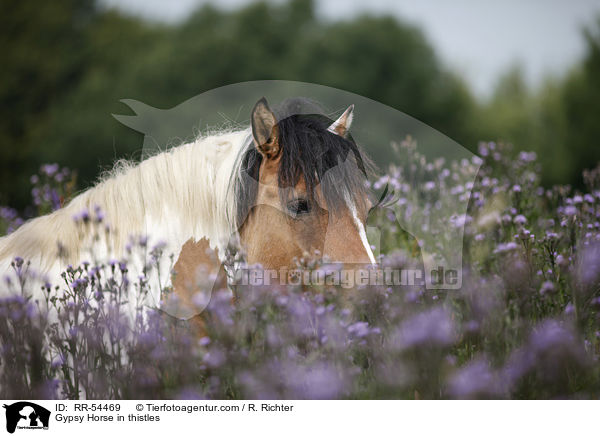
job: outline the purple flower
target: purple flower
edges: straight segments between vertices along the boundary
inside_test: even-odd
[[[72,217],[75,222],[77,223],[81,222],[85,223],[89,222],[90,218],[89,212],[85,209],[79,212]]]
[[[52,210],[57,210],[61,208],[62,207],[62,203],[60,197],[58,193],[55,189],[51,189],[50,192],[50,198],[51,202]]]
[[[76,278],[72,283],[72,288],[77,291],[81,291],[85,289],[87,286],[88,282],[87,278]]]
[[[527,223],[527,220],[525,216],[523,215],[518,215],[514,217],[513,222],[516,224],[523,225]]]
[[[500,253],[514,250],[518,248],[518,245],[514,242],[509,242],[507,243],[502,243],[498,244],[496,248],[494,249],[494,253]]]
[[[95,220],[98,224],[99,223],[103,222],[105,215],[103,211],[100,206],[96,205],[95,204],[94,210]]]
[[[519,153],[519,159],[524,162],[526,162],[526,163],[535,161],[537,158],[537,156],[535,152],[527,152],[523,151]]]
[[[186,388],[177,394],[176,399],[179,400],[202,400],[206,399],[206,396],[202,394],[191,388]]]
[[[554,319],[549,319],[541,323],[534,329],[525,345],[512,353],[503,370],[503,379],[508,386],[515,386],[526,374],[535,373],[550,386],[558,386],[562,383],[567,383],[568,377],[568,372],[586,365],[586,357],[583,344],[570,325]]]
[[[450,222],[453,226],[457,228],[461,228],[465,226],[465,224],[469,223],[472,221],[472,217],[466,214],[461,214],[463,215],[454,216],[450,217]]]
[[[52,361],[51,366],[54,368],[58,368],[62,366],[66,361],[63,355],[59,355]]]
[[[450,379],[449,384],[449,392],[452,397],[461,399],[492,398],[502,398],[506,396],[505,388],[498,374],[490,368],[490,364],[484,359],[476,359],[458,370]]]
[[[359,322],[349,325],[348,327],[348,333],[352,336],[358,338],[362,338],[368,335],[369,335],[370,331],[369,324],[366,322]]]
[[[55,163],[51,164],[45,164],[40,167],[40,171],[41,173],[47,175],[45,176],[52,177],[59,169],[59,165]]]
[[[543,282],[539,292],[540,292],[541,295],[550,294],[554,293],[556,289],[554,283],[550,281],[547,281]]]
[[[566,306],[564,310],[564,313],[568,315],[570,315],[574,313],[575,311],[575,309],[572,303],[570,301]]]
[[[393,341],[396,347],[401,349],[415,347],[424,345],[447,346],[453,344],[457,338],[456,327],[449,312],[445,308],[437,307],[418,314],[403,322],[400,327],[393,336]]]
[[[204,355],[203,362],[209,366],[209,367],[216,368],[223,364],[226,358],[224,353],[220,348],[213,347]]]
[[[600,243],[593,243],[584,247],[578,256],[577,269],[576,267],[577,278],[581,284],[588,286],[592,286],[597,283],[600,278]]]
[[[424,190],[426,191],[430,191],[434,190],[436,186],[434,181],[429,181],[424,184]]]
[[[490,154],[489,153],[488,144],[484,143],[479,143],[478,147],[478,151],[481,156],[486,157]]]

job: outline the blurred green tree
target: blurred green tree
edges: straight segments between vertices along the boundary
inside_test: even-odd
[[[550,80],[538,91],[528,90],[517,67],[506,74],[489,102],[476,102],[464,81],[443,66],[422,32],[415,26],[391,17],[363,15],[346,21],[328,21],[318,18],[313,0],[293,0],[280,4],[257,2],[231,12],[204,5],[183,22],[173,25],[158,25],[99,6],[92,0],[58,0],[49,4],[1,0],[0,49],[4,60],[0,73],[0,201],[21,208],[28,203],[28,178],[40,163],[55,161],[78,170],[83,187],[95,180],[100,169],[110,167],[115,159],[137,157],[142,144],[141,135],[119,124],[110,114],[123,112],[122,98],[137,99],[155,107],[170,108],[204,91],[235,82],[266,79],[298,80],[337,87],[378,100],[413,116],[474,150],[478,140],[503,140],[515,143],[519,148],[538,151],[544,165],[544,178],[547,183],[578,181],[581,169],[600,159],[595,142],[600,124],[596,121],[600,108],[600,26],[585,33],[588,49],[584,63],[565,80]]]
[[[92,23],[96,10],[93,0],[59,0],[51,2],[25,2],[17,0],[0,0],[0,50],[3,65],[0,69],[0,201],[22,205],[29,189],[28,175],[36,172],[34,154],[46,144],[34,144],[31,139],[31,128],[45,123],[50,112],[67,89],[83,75],[88,57],[86,30]]]
[[[263,2],[255,3],[233,12],[221,11],[212,6],[202,7],[181,24],[170,26],[153,24],[95,7],[91,0],[82,3],[61,0],[58,8],[31,7],[9,8],[3,20],[15,30],[3,34],[4,49],[14,58],[0,85],[4,111],[9,112],[10,102],[24,98],[32,102],[4,118],[0,137],[3,153],[0,184],[1,200],[19,206],[25,204],[26,175],[43,161],[55,161],[77,169],[84,186],[96,179],[99,168],[109,167],[116,158],[134,156],[141,144],[139,135],[120,125],[109,114],[123,112],[120,98],[134,98],[157,107],[171,107],[203,91],[235,82],[263,79],[281,79],[307,81],[341,88],[376,99],[414,116],[461,142],[475,142],[468,128],[474,108],[472,97],[460,79],[444,69],[422,32],[415,27],[391,18],[363,16],[346,22],[330,22],[318,20],[312,0],[295,0],[278,5]],[[40,77],[40,86],[32,87],[21,71],[19,61],[28,66],[32,75]],[[39,52],[38,58],[23,61],[32,50]],[[22,27],[25,16],[32,16],[34,21]],[[18,132],[6,133],[18,127]]]
[[[594,168],[600,159],[600,149],[599,145],[600,137],[600,15],[596,20],[596,24],[583,30],[587,48],[586,54],[582,63],[566,80],[564,91],[564,108],[566,116],[566,134],[564,140],[567,145],[568,153],[573,162],[569,169],[567,179],[581,184],[581,172],[583,168]],[[559,154],[555,157],[560,159]]]

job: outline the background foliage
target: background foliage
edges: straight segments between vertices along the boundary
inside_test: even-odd
[[[256,3],[235,11],[221,11],[209,5],[201,8],[177,25],[158,25],[99,7],[93,0],[60,0],[48,3],[1,0],[0,41],[2,64],[0,71],[0,203],[23,209],[29,198],[27,178],[44,162],[56,162],[79,170],[79,184],[85,187],[118,157],[136,157],[142,143],[139,134],[117,123],[110,113],[128,113],[119,99],[134,98],[156,107],[168,108],[209,89],[236,82],[263,79],[299,80],[334,86],[378,100],[417,118],[474,151],[478,140],[510,141],[519,149],[536,151],[542,163],[544,184],[569,183],[582,186],[581,170],[593,166],[600,156],[596,141],[600,128],[597,119],[600,108],[600,23],[582,33],[587,43],[586,57],[563,79],[549,80],[540,90],[529,91],[518,68],[509,71],[499,83],[491,101],[481,102],[472,97],[469,86],[442,64],[422,32],[414,26],[390,17],[360,16],[348,21],[331,22],[318,19],[312,0],[293,0],[280,5]]]

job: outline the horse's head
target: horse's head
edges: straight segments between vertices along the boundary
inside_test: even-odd
[[[258,263],[267,269],[276,269],[293,265],[293,258],[318,251],[331,261],[349,264],[374,264],[374,258],[366,238],[365,223],[370,205],[366,183],[368,162],[348,133],[353,115],[353,106],[349,107],[335,122],[320,114],[289,114],[299,102],[293,99],[274,113],[263,98],[256,103],[251,115],[253,142],[242,157],[240,183],[235,187],[238,206],[237,217],[240,228],[240,237],[250,264]]]

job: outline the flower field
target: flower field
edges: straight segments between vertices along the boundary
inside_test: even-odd
[[[427,182],[424,190],[438,192],[440,198],[451,199],[471,192],[468,213],[456,225],[464,225],[462,289],[432,291],[420,286],[371,286],[350,290],[335,286],[235,287],[235,304],[228,289],[213,290],[211,303],[202,315],[206,335],[199,337],[187,323],[138,305],[134,317],[124,309],[127,290],[133,288],[141,295],[149,291],[149,278],[160,262],[174,262],[159,246],[147,247],[147,240],[135,239],[128,249],[128,257],[104,263],[73,265],[63,273],[64,283],[45,283],[47,300],[35,302],[29,296],[32,271],[26,259],[15,258],[11,275],[2,278],[1,287],[10,289],[11,296],[0,299],[0,397],[51,399],[160,399],[430,399],[497,398],[504,399],[599,398],[600,387],[600,169],[584,173],[585,188],[580,191],[567,186],[541,187],[535,153],[516,153],[504,144],[480,143],[478,162],[427,162],[407,140],[396,147],[407,167],[390,167],[375,185],[390,185],[394,201],[372,212],[368,224],[381,230],[381,264],[387,268],[421,268],[420,244],[399,226],[396,217],[406,214],[418,197],[420,211],[431,198],[404,190],[407,171],[417,171]],[[31,216],[58,209],[75,191],[74,172],[47,164],[33,178]],[[0,235],[13,231],[24,221],[15,210],[0,207]],[[82,225],[109,230],[99,209],[74,218]],[[130,277],[127,264],[140,255],[148,267],[146,276]],[[301,268],[328,270],[315,259],[298,259]],[[465,177],[481,164],[474,184],[465,185]]]

